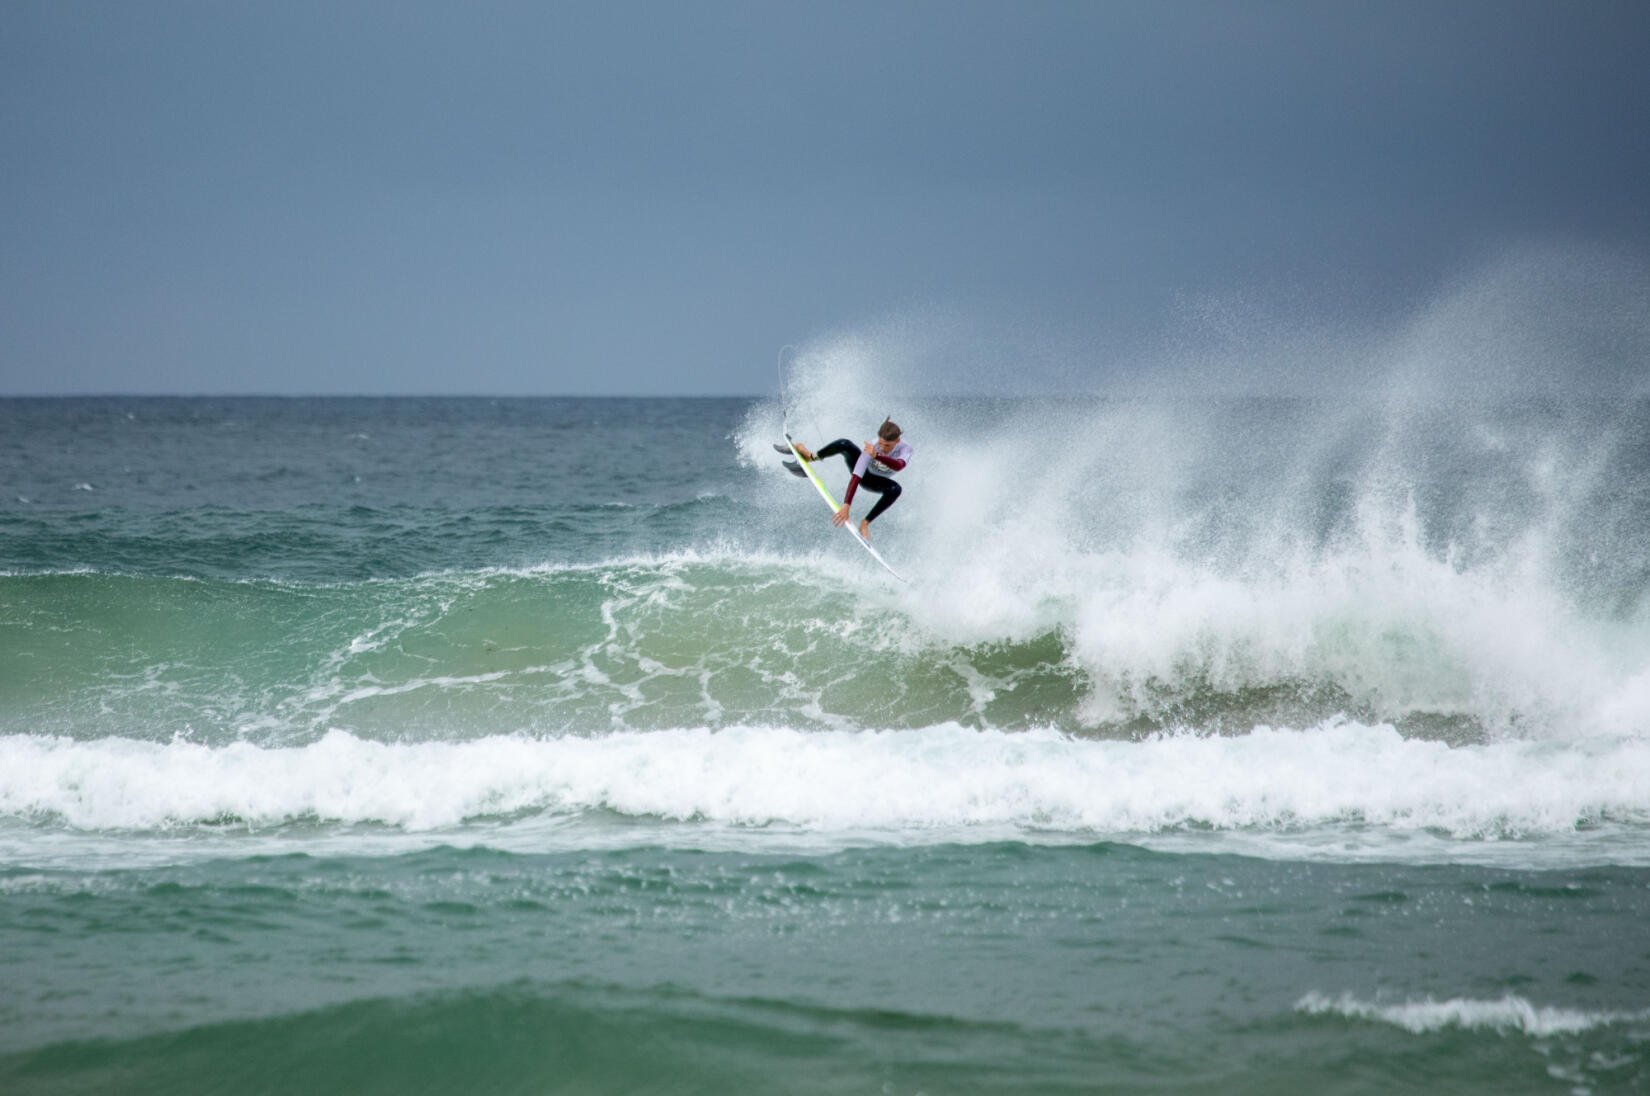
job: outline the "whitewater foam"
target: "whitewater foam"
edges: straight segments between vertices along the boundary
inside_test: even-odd
[[[1495,842],[1581,841],[1650,827],[1650,744],[1631,739],[1452,747],[1400,737],[1391,727],[1338,723],[1303,731],[1260,728],[1240,737],[1161,736],[1141,742],[1078,739],[1051,731],[1008,734],[947,725],[899,732],[816,732],[750,727],[551,737],[514,735],[455,742],[387,743],[333,731],[308,745],[274,748],[28,736],[0,737],[0,817],[74,831],[144,831],[231,825],[248,830],[300,822],[388,825],[416,833],[455,827],[480,819],[565,818],[607,813],[643,820],[846,835],[901,843],[1012,838],[1072,840],[1210,831],[1293,837],[1331,831],[1341,837],[1335,856],[1360,843],[1385,851],[1391,834],[1424,833],[1439,839],[1414,850],[1419,856]]]
[[[1535,1005],[1514,994],[1494,1000],[1452,998],[1441,1002],[1428,999],[1389,1004],[1361,1001],[1349,993],[1332,998],[1313,991],[1300,998],[1295,1010],[1310,1015],[1338,1015],[1351,1019],[1372,1020],[1390,1024],[1418,1035],[1449,1028],[1503,1032],[1512,1031],[1531,1036],[1574,1034],[1612,1025],[1650,1023],[1650,1009],[1635,1011],[1594,1011]]]

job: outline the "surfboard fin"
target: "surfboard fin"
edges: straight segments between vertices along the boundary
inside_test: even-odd
[[[798,462],[794,460],[787,460],[782,462],[783,466],[794,475],[800,478],[806,478],[806,473]]]

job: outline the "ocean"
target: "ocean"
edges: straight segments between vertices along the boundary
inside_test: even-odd
[[[886,408],[847,371],[804,360],[790,394],[789,427],[805,443],[864,438],[891,412],[916,448],[902,498],[872,529],[902,584],[840,533],[810,487],[780,469],[778,399],[0,399],[0,1092],[229,1093],[1605,1093],[1650,1089],[1650,401],[1540,397],[913,399]]]

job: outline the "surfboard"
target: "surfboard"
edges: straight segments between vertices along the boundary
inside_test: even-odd
[[[802,473],[810,481],[827,504],[833,515],[841,508],[814,470],[811,463],[803,460],[796,450],[794,442],[787,432],[785,441]],[[881,566],[902,583],[907,580],[892,568],[880,554],[858,530],[851,520],[842,526]],[[791,468],[791,462],[785,462],[787,469]]]

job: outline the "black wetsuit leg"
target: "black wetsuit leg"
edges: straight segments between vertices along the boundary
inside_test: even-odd
[[[878,492],[880,497],[864,520],[868,523],[872,522],[898,499],[902,490],[901,485],[891,478],[869,472],[861,477],[860,484],[862,488]]]
[[[868,523],[874,520],[897,500],[901,493],[901,486],[891,478],[869,471],[860,478],[860,487],[878,493],[879,499],[864,520]],[[839,438],[820,449],[814,455],[817,461],[839,455],[843,457],[851,475],[863,450],[847,438]]]
[[[838,438],[814,453],[816,460],[822,460],[834,456],[842,456],[845,460],[851,475],[862,449],[846,438]]]

